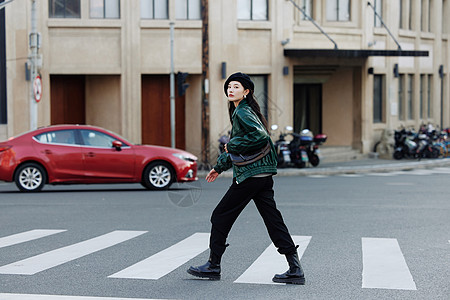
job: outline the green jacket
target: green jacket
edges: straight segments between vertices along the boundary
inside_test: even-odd
[[[269,142],[271,146],[271,152],[256,162],[243,166],[239,166],[233,165],[227,152],[222,153],[217,160],[217,164],[213,167],[219,174],[233,167],[233,174],[238,184],[248,178],[259,174],[266,173],[277,174],[277,157],[276,150],[270,137],[264,126],[249,105],[247,100],[243,99],[236,108],[232,116],[233,124],[231,134],[231,138],[227,146],[228,152],[235,154],[247,154],[254,153],[263,148]]]

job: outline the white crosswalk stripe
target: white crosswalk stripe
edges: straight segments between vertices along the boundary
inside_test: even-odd
[[[275,271],[281,273],[285,272],[287,268],[287,264],[284,256],[280,255],[272,243],[258,258],[238,279],[233,282],[238,283],[243,283],[266,284],[278,284],[271,281]],[[309,243],[311,239],[311,236],[292,236],[294,243],[299,245],[298,253],[300,260]]]
[[[416,285],[396,238],[373,238],[361,237],[362,257],[354,258],[359,260],[362,266],[361,283],[361,288],[406,290],[417,290]],[[148,231],[114,231],[103,235],[35,256],[0,267],[0,274],[15,275],[13,274],[32,275],[37,273],[118,244],[146,233]],[[181,241],[168,247],[153,255],[111,275],[107,278],[157,280],[185,264],[209,248],[209,233],[195,233]],[[285,258],[277,252],[274,245],[270,244],[260,256],[233,282],[241,284],[277,284],[270,281],[275,273],[283,273],[287,268]],[[45,230],[37,229],[0,238],[0,244],[4,247],[62,232],[67,230]],[[0,294],[0,300],[23,300],[34,299],[59,300],[58,296],[15,294]],[[312,236],[293,236],[294,243],[299,245],[298,252],[300,259],[311,242]],[[74,297],[73,300],[110,299],[106,298]],[[110,298],[116,300],[124,298]]]
[[[0,248],[6,247],[38,239],[55,234],[66,231],[67,230],[50,230],[34,229],[36,230],[31,230],[29,231],[16,234],[0,238]]]
[[[362,238],[363,267],[362,282],[362,288],[369,288],[392,289],[411,290],[416,290],[416,286],[405,260],[398,243],[396,239],[376,238]]]
[[[85,241],[76,244],[61,248],[48,252],[26,259],[7,265],[0,267],[0,274],[9,274],[32,275],[51,268],[98,251],[104,249],[146,233],[148,231],[113,231],[113,232]]]
[[[150,257],[127,268],[108,277],[111,278],[147,279],[158,279],[166,275],[209,248],[209,233],[196,233],[191,236],[176,244]]]

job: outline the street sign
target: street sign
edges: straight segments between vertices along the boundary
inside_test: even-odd
[[[42,81],[39,75],[35,77],[33,84],[34,97],[36,102],[40,102],[42,95]]]

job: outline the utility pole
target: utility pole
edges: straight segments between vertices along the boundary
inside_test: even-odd
[[[29,46],[31,51],[28,59],[30,64],[30,75],[31,80],[30,89],[30,130],[33,130],[37,128],[37,105],[38,105],[35,93],[35,82],[39,81],[40,85],[40,78],[37,78],[38,72],[38,58],[39,36],[37,30],[36,2],[36,0],[31,0],[31,31],[29,35]]]
[[[171,141],[171,148],[175,148],[175,113],[175,87],[174,60],[174,22],[170,22],[170,107]]]
[[[202,156],[202,162],[203,166],[207,166],[209,163],[209,144],[210,122],[209,95],[209,27],[209,5],[208,0],[201,0],[201,4],[202,10],[201,9],[202,23],[202,106],[202,130],[201,134]]]

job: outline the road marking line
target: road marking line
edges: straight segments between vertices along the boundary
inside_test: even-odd
[[[6,247],[10,246],[41,238],[62,232],[68,231],[66,230],[45,230],[35,229],[37,230],[32,230],[12,235],[0,238],[0,248]]]
[[[362,288],[398,289],[405,290],[417,290],[415,283],[407,265],[398,243],[397,239],[379,238],[362,238],[363,269],[362,278]]]
[[[154,255],[112,275],[108,276],[110,278],[147,279],[152,279],[156,280],[166,275],[209,248],[209,233],[195,233],[189,237],[166,249],[159,252]]]
[[[288,268],[288,266],[284,255],[280,255],[275,247],[272,243],[243,274],[233,282],[238,283],[270,284],[280,284],[272,282],[272,279],[276,272],[281,273],[285,272]],[[294,243],[299,245],[298,253],[300,260],[311,239],[311,236],[292,236]]]
[[[0,293],[0,299],[3,300],[40,300],[38,299],[47,300],[157,300],[159,299],[135,298],[126,298],[104,297],[99,297],[79,296],[57,295],[51,295],[29,294],[14,294]],[[162,298],[158,300],[163,300]]]
[[[32,275],[37,273],[93,253],[120,243],[146,233],[148,231],[114,231],[107,234],[88,240],[41,254],[36,256],[32,257],[7,265],[0,267],[0,274],[9,274]]]
[[[341,177],[354,178],[363,177],[363,175],[361,174],[357,174],[343,173],[345,174],[340,174],[337,176]]]
[[[371,176],[386,177],[390,177],[398,175],[393,172],[389,173],[381,172],[375,172],[371,173],[367,173],[367,175]]]

